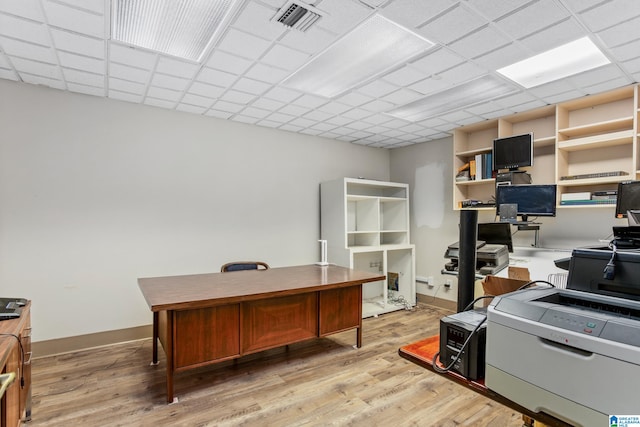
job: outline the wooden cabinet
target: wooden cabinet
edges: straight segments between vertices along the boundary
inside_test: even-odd
[[[453,209],[461,209],[461,201],[470,200],[490,201],[495,192],[495,182],[488,180],[461,182],[456,180],[457,169],[478,153],[490,152],[493,138],[534,132],[534,165],[524,169],[530,173],[534,184],[558,184],[557,206],[564,208],[574,208],[582,205],[562,206],[563,193],[591,193],[616,189],[619,181],[634,180],[639,176],[638,135],[640,115],[640,104],[637,85],[623,88],[566,102],[560,104],[463,127],[454,131],[454,153],[453,160],[454,182]],[[596,206],[611,207],[615,205],[610,203]],[[584,177],[598,173],[603,176]]]
[[[415,306],[415,247],[410,243],[409,200],[409,189],[407,184],[350,178],[344,178],[321,183],[321,239],[327,240],[328,252],[328,261],[342,266],[386,275],[387,280],[364,284],[362,292],[363,305],[362,316],[367,317],[408,307]]]
[[[30,420],[31,416],[31,337],[30,302],[22,310],[21,318],[0,322],[0,373],[15,372],[15,381],[7,389],[1,401],[1,415],[0,426],[19,426],[21,422]]]

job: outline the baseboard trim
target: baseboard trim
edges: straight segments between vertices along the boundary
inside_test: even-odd
[[[152,324],[142,326],[124,329],[94,333],[90,334],[49,340],[33,342],[32,347],[34,358],[43,357],[72,352],[124,342],[150,338],[152,337]]]
[[[430,296],[417,293],[417,300],[418,302],[433,306],[455,312],[457,309],[457,302],[445,299]]]

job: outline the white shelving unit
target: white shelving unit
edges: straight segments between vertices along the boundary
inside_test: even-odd
[[[389,280],[363,284],[363,317],[369,317],[415,305],[416,301],[415,278],[415,246],[410,244],[409,223],[409,190],[407,184],[350,178],[342,179],[321,183],[321,238],[328,241],[328,262],[360,270],[384,274],[388,278],[397,276],[397,291],[394,280],[390,286]]]

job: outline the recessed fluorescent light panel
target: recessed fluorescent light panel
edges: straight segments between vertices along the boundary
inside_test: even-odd
[[[466,108],[481,102],[487,102],[492,99],[518,91],[515,87],[509,85],[497,78],[490,75],[486,75],[459,85],[447,90],[442,91],[405,105],[387,113],[388,114],[398,118],[410,121],[419,121],[434,117],[449,112]]]
[[[610,63],[609,59],[602,53],[589,37],[584,37],[503,68],[496,71],[526,88],[530,88],[599,67]]]
[[[199,62],[205,52],[227,20],[239,0],[113,0],[112,17],[112,39],[128,44],[141,47],[174,56]]]
[[[375,76],[382,74],[424,52],[433,46],[432,42],[378,14],[374,14],[354,29],[311,60],[282,82],[284,85],[306,92],[329,98],[339,95],[359,84],[361,84]]]

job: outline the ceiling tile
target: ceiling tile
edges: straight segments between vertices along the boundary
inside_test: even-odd
[[[450,49],[464,57],[471,58],[477,58],[491,51],[493,51],[510,43],[510,39],[497,30],[492,26],[487,25],[457,41],[452,43],[449,45]]]
[[[316,122],[323,121],[328,119],[334,115],[329,113],[328,113],[318,110],[313,110],[308,113],[304,115],[305,118],[313,120]]]
[[[104,88],[102,88],[67,82],[67,87],[70,91],[78,93],[100,97],[105,97],[105,92]]]
[[[170,89],[177,91],[184,91],[190,83],[190,80],[159,73],[155,73],[150,83],[154,86]]]
[[[44,18],[41,11],[38,0],[4,0],[0,2],[0,12],[4,12],[44,23]]]
[[[304,32],[293,30],[288,31],[279,41],[280,44],[308,54],[314,54],[318,53],[327,47],[337,39],[336,34],[316,26],[313,26]]]
[[[607,46],[613,47],[625,44],[630,40],[636,40],[640,39],[640,17],[637,17],[622,23],[598,33],[598,35]]]
[[[255,95],[241,92],[233,90],[228,90],[219,98],[223,100],[234,103],[245,105],[251,102],[255,97]]]
[[[252,65],[252,61],[232,54],[220,51],[215,51],[210,56],[206,63],[206,66],[219,70],[225,71],[231,73],[235,73],[239,74],[243,73]]]
[[[267,119],[282,123],[286,123],[294,119],[295,119],[296,116],[275,112],[277,113],[272,113]]]
[[[385,81],[390,82],[398,86],[410,85],[411,84],[429,77],[422,72],[410,66],[404,66],[398,70],[388,74],[382,77]]]
[[[408,87],[424,95],[426,95],[437,92],[443,90],[452,86],[453,84],[439,76],[434,76],[419,82]]]
[[[273,84],[278,83],[288,76],[289,72],[270,66],[265,65],[260,63],[256,63],[245,75],[248,77],[265,82]]]
[[[133,103],[140,103],[141,101],[141,96],[123,92],[121,92],[114,90],[109,90],[109,98]]]
[[[256,59],[263,55],[271,43],[265,39],[231,28],[222,39],[218,46],[221,50],[249,59]]]
[[[270,21],[275,14],[277,12],[272,9],[256,3],[250,0],[233,23],[233,26],[244,31],[261,37],[268,40],[275,40],[288,29],[282,23]]]
[[[531,2],[531,0],[520,0],[498,1],[474,0],[467,0],[467,5],[484,17],[491,21],[495,20],[520,8],[527,3]]]
[[[555,0],[540,0],[530,4],[523,8],[496,21],[506,33],[515,38],[519,39],[532,34],[541,30],[568,17],[569,14],[567,10],[559,6]]]
[[[16,57],[12,57],[11,61],[15,68],[21,73],[28,73],[36,76],[40,76],[55,80],[60,80],[62,76],[58,66]]]
[[[104,59],[105,55],[105,43],[103,40],[83,35],[76,34],[66,31],[55,29],[51,29],[51,34],[55,47],[58,49],[87,56]]]
[[[42,85],[57,89],[64,90],[65,86],[64,82],[57,78],[51,78],[43,75],[39,75],[24,73],[20,72],[20,77],[24,82],[36,85]]]
[[[458,64],[462,63],[464,59],[447,48],[442,48],[431,51],[425,56],[411,63],[411,66],[416,69],[427,75],[437,74]]]
[[[212,117],[223,119],[228,119],[233,116],[233,114],[225,111],[221,111],[213,109],[209,109],[205,114],[206,115]]]
[[[237,90],[257,95],[261,94],[268,90],[271,86],[269,84],[255,80],[246,78],[241,78],[234,84],[233,88]]]
[[[94,12],[98,14],[104,14],[104,7],[105,3],[104,0],[64,0],[64,3],[74,6],[80,9],[83,9]],[[52,1],[48,0],[46,1]]]
[[[191,93],[186,93],[182,98],[181,103],[208,108],[213,104],[214,100],[213,98],[193,94]]]
[[[11,56],[17,56],[36,61],[40,61],[52,64],[56,64],[57,61],[53,49],[47,47],[3,37],[0,37],[0,45],[5,53]]]
[[[388,94],[397,90],[398,90],[399,86],[390,83],[382,80],[376,80],[366,85],[358,88],[358,92],[363,93],[372,97],[380,97]]]
[[[406,89],[400,89],[396,91],[381,98],[382,100],[398,105],[406,104],[411,102],[423,96],[422,94],[412,90]]]
[[[49,36],[47,31],[47,27],[43,24],[34,22],[28,20],[2,14],[0,14],[0,35],[4,35],[15,39],[19,39],[44,46],[50,46],[51,44]]]
[[[380,100],[374,100],[361,106],[362,109],[373,112],[380,112],[389,111],[396,107],[394,104]]]
[[[275,111],[284,106],[285,104],[281,102],[264,98],[260,98],[258,99],[251,104],[254,106],[260,108],[266,109],[271,111]]]
[[[340,114],[352,108],[351,106],[337,102],[331,102],[327,103],[318,107],[319,110],[325,112],[330,113],[333,115]]]
[[[241,114],[244,115],[251,117],[263,119],[272,114],[271,113],[271,112],[267,110],[262,109],[253,107],[248,107],[243,110]]]
[[[103,60],[59,51],[58,56],[61,65],[68,68],[72,68],[102,74],[105,72],[105,63]]]
[[[370,101],[375,98],[368,96],[364,95],[357,92],[353,92],[342,96],[336,99],[338,101],[342,103],[352,106],[359,106]]]
[[[530,56],[520,43],[512,43],[487,53],[480,57],[474,59],[474,62],[481,67],[483,67],[488,70],[496,70],[524,59]]]
[[[154,98],[163,99],[169,101],[177,102],[181,98],[182,94],[181,92],[159,87],[150,86],[147,92],[147,96]]]
[[[336,34],[343,34],[354,26],[354,23],[358,23],[362,21],[371,13],[371,9],[359,3],[350,1],[340,0],[323,0],[318,7],[322,11],[327,13],[327,19],[321,19],[315,24]]]
[[[204,113],[207,109],[207,108],[200,106],[192,105],[185,103],[179,103],[175,108],[176,110],[200,115]]]
[[[243,106],[235,103],[223,101],[218,101],[211,107],[213,108],[220,111],[224,111],[232,113],[236,113],[240,111],[245,107]]]
[[[177,59],[160,56],[156,67],[156,71],[162,73],[173,76],[190,79],[193,78],[200,68],[200,65]]]
[[[109,56],[110,60],[122,64],[139,68],[150,70],[154,68],[157,60],[157,55],[132,47],[121,45],[112,41],[109,44]]]
[[[129,81],[119,79],[115,78],[109,78],[109,88],[117,91],[130,93],[140,95],[144,94],[146,87],[145,85]]]
[[[573,12],[580,12],[584,10],[589,9],[598,4],[598,3],[602,3],[603,0],[563,0],[563,4],[567,5]],[[475,0],[478,1],[483,1],[481,0]]]
[[[487,24],[487,20],[460,3],[451,9],[421,26],[419,32],[432,41],[437,41],[444,44],[448,44],[474,31]]]
[[[292,71],[296,70],[306,62],[311,57],[306,53],[300,52],[282,45],[275,45],[261,58],[261,62],[270,65]]]
[[[598,32],[610,27],[618,25],[619,23],[640,15],[640,3],[636,0],[612,0],[603,3],[595,7],[580,14],[580,19],[588,26],[591,31]]]
[[[529,36],[522,39],[521,44],[531,50],[531,54],[528,54],[524,49],[522,59],[535,54],[540,53],[583,37],[586,34],[580,24],[575,19],[571,18],[562,21],[540,32],[534,33]]]
[[[295,105],[291,104],[287,104],[278,111],[280,112],[288,114],[295,116],[301,116],[309,112],[311,108],[305,108]]]
[[[196,75],[196,80],[201,82],[208,83],[219,86],[224,87],[230,87],[237,78],[237,75],[204,67],[206,68],[201,69],[197,76]]]
[[[175,107],[176,103],[175,101],[169,101],[150,97],[146,97],[144,100],[144,104],[158,107],[168,109],[172,109]]]
[[[271,90],[265,94],[265,97],[284,102],[290,102],[297,98],[301,95],[299,92],[292,90],[280,87],[276,87]]]
[[[294,101],[296,105],[308,108],[316,108],[327,103],[328,101],[327,99],[319,97],[312,95],[305,94]]]
[[[120,79],[133,81],[141,83],[145,83],[149,81],[151,74],[150,70],[145,70],[124,65],[116,63],[110,63],[109,66],[109,75]]]
[[[220,87],[207,84],[199,82],[195,82],[189,87],[188,92],[195,95],[208,98],[216,98],[222,95],[224,89]]]
[[[43,1],[43,4],[49,25],[56,27],[68,29],[72,31],[99,37],[105,37],[105,30],[104,15],[93,13],[50,1]]]
[[[73,83],[97,87],[102,88],[104,87],[105,79],[104,75],[91,73],[70,69],[63,69],[63,74],[66,82],[68,83],[72,82]]]
[[[413,28],[431,19],[457,3],[457,0],[430,0],[426,2],[423,0],[397,0],[392,2],[383,8],[383,15],[408,27]]]

